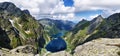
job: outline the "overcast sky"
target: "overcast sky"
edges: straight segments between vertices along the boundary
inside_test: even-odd
[[[28,9],[33,16],[37,19],[43,18],[45,17],[55,19],[70,20],[76,22],[77,22],[84,18],[85,19],[90,20],[95,17],[99,15],[102,15],[103,17],[107,17],[112,14],[115,13],[120,12],[120,0],[0,0],[0,2],[11,2],[15,4],[15,5],[23,10],[24,9]]]

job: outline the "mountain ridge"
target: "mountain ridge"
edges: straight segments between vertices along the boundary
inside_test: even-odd
[[[31,16],[28,10],[22,10],[12,3],[10,2],[2,2],[4,3],[0,3],[0,47],[5,48],[11,49],[15,48],[19,46],[27,45],[31,45],[34,46],[36,50],[35,51],[39,50],[40,51],[42,47],[43,49],[45,42],[45,38],[43,36],[43,32],[44,34],[43,30],[43,26],[39,23],[37,22],[33,16]]]

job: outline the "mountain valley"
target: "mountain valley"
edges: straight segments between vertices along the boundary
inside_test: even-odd
[[[77,24],[71,21],[65,20],[56,20],[48,18],[44,18],[37,20],[30,14],[29,10],[22,10],[16,6],[16,5],[11,2],[2,2],[4,3],[0,3],[0,56],[119,56],[120,54],[120,13],[115,13],[106,18],[102,17],[102,15],[98,15],[98,16],[94,18],[90,21],[83,19],[77,23]]]

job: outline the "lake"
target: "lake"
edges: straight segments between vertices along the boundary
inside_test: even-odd
[[[64,50],[67,48],[66,41],[65,43],[64,39],[60,38],[65,34],[61,33],[59,33],[51,36],[52,40],[47,44],[45,48],[47,49],[45,50],[52,52],[56,52]]]

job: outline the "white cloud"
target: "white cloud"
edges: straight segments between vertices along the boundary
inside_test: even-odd
[[[73,7],[66,7],[64,6],[64,2],[62,1],[60,1],[51,12],[51,14],[52,14],[56,13],[54,14],[59,13],[71,13],[75,11],[75,8]]]
[[[38,20],[41,16],[42,19],[41,14],[43,17],[43,14],[45,18],[45,16],[48,17],[50,16],[51,17],[50,13],[51,14],[58,14],[57,18],[58,17],[61,18],[59,17],[63,18],[67,16],[69,19],[69,16],[63,14],[66,13],[64,14],[74,13],[75,8],[73,7],[66,7],[64,6],[64,2],[61,0],[23,0],[25,1],[17,0],[3,0],[1,1],[0,2],[2,2],[7,1],[12,2],[18,7],[19,7],[23,10],[24,9],[28,9],[32,15],[36,17]]]
[[[92,10],[114,10],[118,9],[116,10],[120,9],[119,5],[120,7],[120,0],[108,0],[110,1],[106,0],[74,0],[74,2],[75,10],[78,11]]]
[[[79,16],[75,16],[75,14],[73,13],[69,13],[67,14],[63,14],[53,15],[53,19],[64,20],[74,21],[76,23],[82,20],[83,19],[87,19],[85,17]]]
[[[111,15],[111,14],[118,13],[120,12],[120,9],[116,10],[103,10],[103,12],[102,16],[107,17]]]
[[[12,3],[16,4],[16,6],[21,8],[22,9],[28,9],[32,15],[36,17],[37,19],[45,17],[50,17],[50,18],[54,17],[52,18],[57,18],[65,20],[74,20],[78,21],[76,20],[81,20],[81,18],[87,18],[85,17],[79,16],[79,17],[74,14],[76,12],[84,11],[95,10],[103,10],[103,16],[105,17],[114,13],[119,12],[120,12],[119,8],[120,9],[119,5],[120,7],[120,0],[108,0],[110,1],[106,0],[73,0],[74,2],[74,6],[72,7],[66,7],[64,6],[64,2],[61,0],[23,0],[25,1],[17,0],[0,0],[0,2],[6,2],[4,1],[14,2]],[[94,17],[95,15],[93,16],[89,16],[90,19]]]
[[[87,20],[92,20],[94,18],[98,16],[98,14],[94,14],[96,15],[92,15],[88,17],[89,19]]]
[[[74,19],[75,15],[74,13],[69,13],[67,14],[62,14],[52,15],[53,17],[53,19],[57,19],[66,20],[70,20]]]

